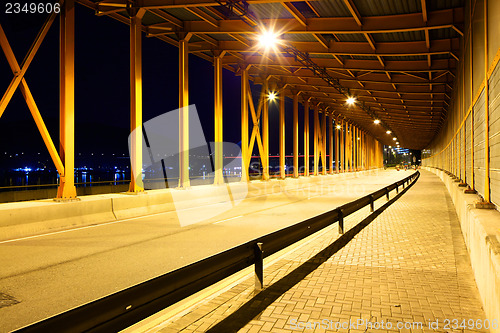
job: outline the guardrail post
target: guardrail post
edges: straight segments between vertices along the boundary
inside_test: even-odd
[[[386,189],[386,196],[387,200],[390,200],[389,191],[387,187]]]
[[[344,218],[342,209],[339,209],[338,212],[339,222],[339,226],[338,230],[339,234],[344,234]]]
[[[396,184],[396,193],[399,194],[399,186],[400,185]]]
[[[372,195],[370,195],[370,212],[374,212],[374,199]]]
[[[263,243],[259,242],[257,242],[254,250],[255,254],[255,290],[259,291],[263,289],[263,253],[262,246],[263,248]]]

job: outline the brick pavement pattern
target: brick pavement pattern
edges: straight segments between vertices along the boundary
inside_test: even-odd
[[[339,238],[336,225],[328,228],[308,244],[298,249],[265,269],[265,289],[258,294],[253,291],[253,279],[249,279],[201,305],[185,315],[155,330],[162,332],[346,332],[488,332],[478,324],[486,322],[456,213],[446,188],[438,177],[426,171],[421,171],[421,176],[413,187],[350,240],[345,246],[336,245]],[[346,230],[353,227],[370,213],[365,209],[345,219]],[[383,197],[376,204],[376,208],[386,203]]]

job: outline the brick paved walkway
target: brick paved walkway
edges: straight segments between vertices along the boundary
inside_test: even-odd
[[[445,187],[438,177],[426,171],[421,171],[421,177],[411,189],[362,230],[348,243],[344,246],[338,234],[336,225],[326,230],[307,245],[295,250],[284,258],[265,268],[265,290],[257,294],[253,290],[253,277],[201,305],[173,322],[164,323],[151,331],[165,332],[331,332],[487,332],[478,328],[478,320],[484,323],[484,315],[454,208]],[[369,213],[364,210],[346,219],[346,230],[357,224]],[[386,202],[382,197],[376,204],[378,208]],[[444,327],[448,318],[450,327]]]

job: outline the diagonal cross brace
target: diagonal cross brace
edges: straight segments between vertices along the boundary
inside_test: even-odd
[[[25,59],[23,68],[25,65],[26,67],[23,73],[22,70],[17,61],[3,29],[0,24],[0,44],[7,59],[10,67],[15,76],[4,97],[5,98],[10,94],[9,101],[13,94],[15,87],[9,94],[9,91],[15,83],[13,83],[16,79],[20,79],[16,87],[19,86],[39,131],[59,174],[64,175],[64,166],[56,149],[33,97],[26,81],[23,76],[27,68],[26,64],[29,65]],[[0,117],[8,103],[8,102],[7,100],[0,110]],[[35,48],[33,46],[30,50],[30,52]],[[29,52],[27,58],[31,57]],[[39,45],[36,41],[34,45],[38,44]],[[5,101],[2,98],[2,103]],[[47,28],[50,27],[50,23]],[[44,25],[43,31],[46,25]],[[39,35],[40,38],[41,33]]]

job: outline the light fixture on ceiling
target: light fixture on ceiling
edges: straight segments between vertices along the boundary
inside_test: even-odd
[[[392,133],[389,129],[388,131],[387,129],[386,134],[391,134]]]
[[[346,101],[347,105],[354,105],[356,102],[356,98],[351,96],[352,97],[348,97]]]
[[[277,96],[276,92],[272,91],[274,92],[269,92],[268,94],[268,98],[271,102],[272,101],[276,100]]]
[[[379,119],[375,119],[374,122],[375,124],[379,124],[380,122],[380,120]]]
[[[266,50],[275,48],[279,42],[278,38],[278,34],[270,30],[263,30],[259,36],[258,37],[259,46],[262,48],[266,49]]]
[[[341,125],[336,125],[336,127],[339,131],[341,129]]]

